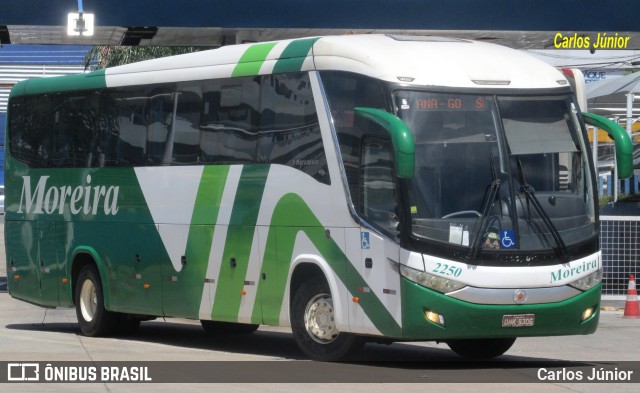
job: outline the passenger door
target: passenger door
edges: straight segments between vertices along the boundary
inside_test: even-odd
[[[362,216],[372,228],[351,229],[347,231],[347,250],[351,260],[359,260],[356,268],[360,277],[350,277],[350,289],[359,300],[351,303],[350,318],[351,328],[360,333],[375,334],[393,318],[399,326],[401,322],[400,281],[397,267],[393,264],[398,262],[400,249],[396,240],[398,231],[397,187],[395,181],[391,141],[385,139],[369,137],[363,140],[361,162],[361,177],[360,181]],[[385,310],[375,308],[376,302],[367,298],[376,296]],[[385,318],[380,317],[385,314]]]

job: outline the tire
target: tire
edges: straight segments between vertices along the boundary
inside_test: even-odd
[[[352,334],[338,331],[336,327],[332,297],[328,285],[325,281],[312,280],[303,282],[294,295],[291,306],[291,326],[295,341],[302,352],[310,359],[321,361],[336,361],[348,359],[360,350],[364,344],[364,339]]]
[[[258,329],[260,325],[254,324],[243,324],[239,323],[227,322],[204,320],[200,320],[201,324],[204,330],[208,333],[214,335],[237,335],[250,334],[254,332]]]
[[[516,338],[498,338],[496,339],[469,339],[453,340],[447,341],[447,345],[457,354],[462,357],[469,359],[488,359],[498,357],[508,351],[515,342]]]
[[[104,306],[103,290],[99,274],[96,267],[92,265],[86,265],[81,269],[76,283],[75,302],[76,313],[79,325],[82,332],[85,336],[93,337],[106,336],[112,335],[115,331],[119,318],[118,314],[107,310]]]

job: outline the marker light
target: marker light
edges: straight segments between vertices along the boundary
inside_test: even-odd
[[[585,321],[591,317],[594,313],[594,309],[595,308],[591,307],[585,310],[582,315],[582,321]]]
[[[425,317],[430,321],[438,325],[443,326],[445,325],[444,317],[441,315],[432,311],[425,311]]]
[[[452,292],[467,286],[463,283],[446,278],[433,275],[420,270],[417,270],[401,264],[399,267],[401,275],[411,281],[423,286],[442,293]]]
[[[511,81],[509,80],[472,80],[472,82],[478,85],[489,86],[503,86],[510,85]]]

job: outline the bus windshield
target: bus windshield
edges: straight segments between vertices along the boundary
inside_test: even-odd
[[[408,182],[408,197],[412,235],[418,239],[448,243],[468,248],[470,257],[483,253],[513,251],[540,251],[553,249],[567,258],[567,248],[591,238],[596,234],[593,188],[583,135],[572,98],[568,95],[530,96],[506,96],[424,92],[420,91],[397,91],[394,97],[398,114],[413,131],[416,145],[415,177]]]

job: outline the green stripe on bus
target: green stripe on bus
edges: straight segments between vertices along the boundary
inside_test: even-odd
[[[256,224],[265,184],[269,169],[269,165],[257,165],[255,166],[244,166],[241,174],[229,224],[213,307],[211,315],[213,320],[237,321],[242,299],[241,291],[243,290],[245,278],[247,273]]]
[[[319,38],[310,38],[308,39],[294,40],[288,45],[280,56],[273,69],[273,73],[296,72],[300,71],[305,60],[308,55],[310,50],[313,45]]]
[[[276,43],[263,43],[253,45],[248,48],[241,57],[238,63],[232,72],[232,76],[236,77],[239,76],[247,76],[258,75],[259,71],[265,60],[269,52],[275,47]]]
[[[198,190],[194,209],[185,254],[188,264],[180,273],[180,281],[189,285],[184,290],[183,294],[173,299],[165,298],[165,302],[178,302],[174,306],[185,311],[183,315],[190,317],[197,318],[199,314],[199,308],[203,290],[202,283],[206,275],[213,238],[214,228],[218,215],[223,193],[229,170],[229,166],[205,166],[202,175],[201,181]]]
[[[220,205],[230,166],[205,166],[203,170],[201,181],[198,190],[191,222],[192,225],[203,225],[216,223]]]
[[[355,288],[369,286],[333,239],[326,236],[325,229],[302,198],[296,194],[291,193],[282,197],[276,206],[273,214],[264,255],[276,253],[272,250],[277,249],[278,261],[265,258],[262,268],[263,272],[268,269],[270,264],[276,264],[278,271],[275,284],[272,279],[266,288],[263,280],[259,282],[258,293],[265,299],[280,299],[278,303],[264,301],[261,308],[263,322],[270,324],[279,324],[279,316],[283,301],[295,244],[296,234],[300,231],[304,232],[333,271],[352,294],[360,298],[359,305],[378,330],[387,337],[402,337],[402,329],[377,296],[372,292],[354,293]],[[260,309],[256,303],[253,310],[252,321],[258,321]],[[287,236],[276,235],[276,228],[289,232]]]
[[[10,94],[10,98],[19,96],[59,92],[106,88],[105,70],[99,70],[90,73],[49,78],[38,78],[22,81],[15,85]]]

